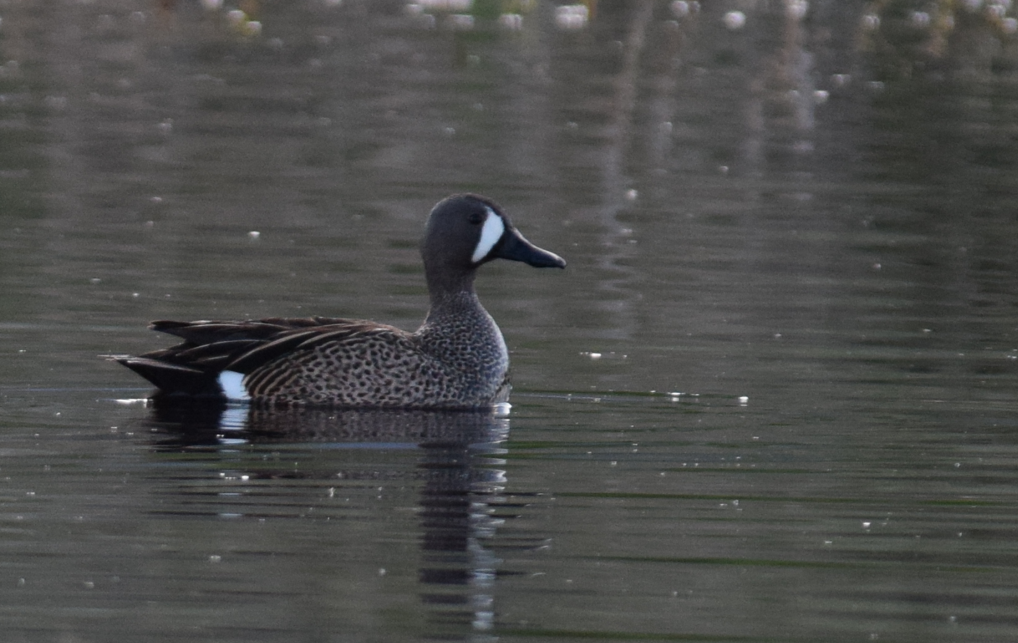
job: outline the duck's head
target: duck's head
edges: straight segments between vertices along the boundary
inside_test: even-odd
[[[523,262],[535,267],[565,267],[566,262],[557,255],[533,245],[519,233],[499,206],[488,198],[472,194],[452,195],[438,203],[431,212],[426,225],[421,251],[429,283],[436,286],[471,280],[474,272],[480,265],[498,258]]]

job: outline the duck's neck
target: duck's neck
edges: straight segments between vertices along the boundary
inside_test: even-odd
[[[456,291],[440,290],[431,292],[431,308],[422,326],[415,334],[429,353],[461,373],[482,374],[487,374],[483,381],[501,380],[508,369],[508,353],[501,333],[497,325],[481,304],[473,288]]]

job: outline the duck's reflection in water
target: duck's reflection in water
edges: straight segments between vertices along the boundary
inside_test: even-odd
[[[499,561],[484,544],[490,542],[503,518],[495,515],[499,507],[509,508],[505,500],[504,443],[508,436],[509,420],[505,412],[459,411],[278,409],[241,406],[175,405],[154,407],[151,422],[158,451],[171,452],[196,449],[235,453],[238,446],[260,444],[326,446],[342,451],[347,449],[414,450],[419,454],[407,470],[395,475],[419,481],[418,509],[420,532],[419,594],[429,619],[447,636],[455,632],[471,640],[483,640],[493,626],[494,610],[492,591]],[[344,472],[334,468],[297,474],[289,467],[276,472],[260,467],[255,475],[259,478],[293,479],[295,475],[329,478],[376,476],[380,479],[393,476],[391,459],[385,465],[386,471],[364,471],[364,461],[358,457],[355,471]],[[230,468],[236,470],[237,460],[230,456]],[[344,467],[341,454],[334,460]]]

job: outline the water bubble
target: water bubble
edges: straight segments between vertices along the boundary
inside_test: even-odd
[[[44,97],[44,103],[47,108],[54,110],[63,110],[66,106],[68,102],[66,96],[51,96],[53,95]]]
[[[740,30],[745,26],[746,20],[746,15],[740,11],[730,11],[724,15],[723,20],[725,26],[730,30]]]
[[[805,17],[809,6],[807,0],[786,0],[785,5],[786,11],[786,15],[793,20],[800,20]]]
[[[517,31],[522,29],[523,21],[522,15],[515,13],[507,13],[500,15],[498,21],[500,26],[511,31]]]
[[[556,7],[555,16],[555,23],[560,29],[569,30],[578,30],[585,27],[589,19],[589,11],[586,5],[580,4],[564,5]]]
[[[451,14],[448,18],[448,23],[451,28],[455,30],[466,31],[473,29],[475,23],[474,16],[470,14]]]

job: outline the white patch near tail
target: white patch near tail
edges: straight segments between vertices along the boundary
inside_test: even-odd
[[[224,394],[229,400],[238,401],[247,401],[251,399],[244,386],[243,380],[244,375],[240,373],[231,371],[222,371],[218,377],[218,382]]]
[[[495,245],[501,238],[505,231],[505,224],[501,217],[489,207],[487,207],[487,216],[483,225],[479,241],[471,258],[472,263],[478,263],[487,256]]]

